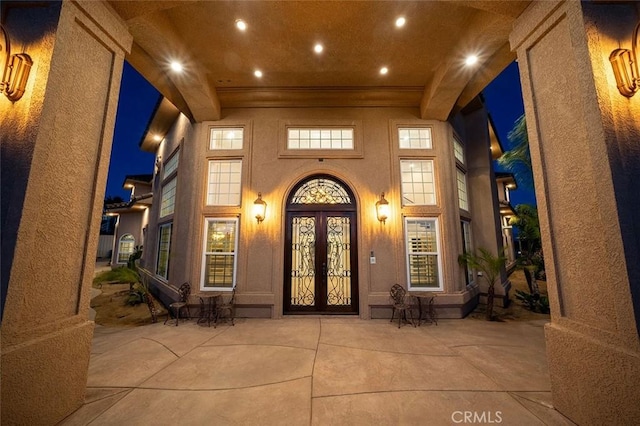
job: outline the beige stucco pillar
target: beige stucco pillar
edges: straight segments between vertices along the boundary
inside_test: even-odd
[[[55,424],[83,404],[94,323],[88,320],[89,298],[121,76],[125,51],[130,48],[131,38],[123,24],[100,2],[20,2],[3,6],[3,24],[17,53],[26,52],[34,60],[24,97],[14,103],[0,95],[2,155],[2,275],[4,306],[1,329],[2,345],[1,365],[2,381],[1,424]]]
[[[578,424],[637,424],[640,417],[640,344],[638,331],[640,308],[640,212],[638,208],[640,167],[640,93],[630,99],[619,95],[608,58],[614,48],[631,46],[631,34],[640,17],[639,5],[634,3],[570,2],[534,2],[516,22],[510,41],[518,56],[533,165],[552,313],[551,322],[546,328],[547,348],[554,406]]]

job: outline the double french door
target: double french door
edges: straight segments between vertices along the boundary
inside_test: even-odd
[[[352,205],[330,205],[304,204],[290,206],[287,213],[285,248],[284,313],[358,313],[358,308],[356,215]]]

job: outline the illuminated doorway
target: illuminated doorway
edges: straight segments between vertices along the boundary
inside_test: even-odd
[[[294,187],[287,202],[285,248],[284,314],[305,313],[345,313],[358,314],[357,243],[356,206],[354,196],[347,186],[336,178],[325,175],[315,175],[304,180]]]

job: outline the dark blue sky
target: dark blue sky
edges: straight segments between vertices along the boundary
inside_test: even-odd
[[[155,155],[140,150],[138,145],[151,115],[160,95],[150,84],[125,61],[115,128],[111,159],[105,196],[119,196],[126,200],[129,200],[130,192],[121,188],[126,175],[153,173]],[[510,144],[507,137],[515,122],[524,113],[517,63],[514,62],[501,73],[484,91],[486,106],[493,119],[498,136],[505,150],[509,149]],[[532,190],[521,187],[512,193],[512,202],[514,206],[520,203],[535,203]]]
[[[105,196],[119,196],[126,200],[130,198],[130,190],[125,190],[122,186],[126,175],[143,174],[152,174],[155,158],[154,154],[141,151],[139,147],[139,143],[145,130],[151,115],[160,96],[159,92],[125,61],[121,85],[119,102],[117,112],[110,164]]]

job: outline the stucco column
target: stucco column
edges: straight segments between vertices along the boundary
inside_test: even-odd
[[[89,297],[93,274],[103,200],[124,56],[133,41],[124,25],[102,2],[19,2],[3,5],[3,24],[17,53],[25,52],[34,60],[24,97],[14,103],[0,95],[2,155],[2,264],[3,310],[1,331],[2,343],[1,367],[2,373],[2,424],[55,424],[83,404],[94,323],[88,320]]]
[[[578,424],[637,424],[640,414],[640,343],[638,331],[640,308],[640,210],[637,205],[640,198],[640,93],[632,98],[622,97],[618,91],[608,57],[614,48],[631,46],[631,34],[640,17],[640,10],[636,2],[618,3],[534,2],[516,22],[509,42],[518,55],[537,195],[551,307],[551,323],[545,327],[554,406]]]

